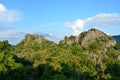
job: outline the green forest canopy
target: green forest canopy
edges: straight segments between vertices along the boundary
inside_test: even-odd
[[[18,44],[14,46],[10,45],[8,41],[0,41],[0,80],[120,80],[120,52],[117,50],[120,49],[120,43],[116,43],[118,44],[116,46],[112,46],[108,48],[103,48],[102,43],[103,42],[99,40],[91,43],[86,47],[76,43],[72,43],[71,45],[59,43],[59,44],[49,41],[45,39],[40,43],[38,43],[38,41],[36,39],[32,38],[27,42],[25,39]]]

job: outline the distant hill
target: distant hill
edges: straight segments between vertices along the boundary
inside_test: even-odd
[[[116,36],[111,36],[118,42],[120,42],[120,35],[114,35]]]

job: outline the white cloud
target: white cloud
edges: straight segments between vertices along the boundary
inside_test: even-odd
[[[65,26],[67,26],[71,27],[74,33],[74,35],[77,35],[81,32],[79,31],[85,27],[103,27],[116,26],[120,26],[120,14],[112,13],[114,14],[97,14],[96,16],[90,17],[86,19],[83,20],[79,19],[78,19],[74,22],[65,23]]]
[[[118,14],[112,13],[114,14],[99,14],[95,16],[88,18],[85,20],[84,21],[86,26],[90,26],[93,27],[96,26],[94,27],[99,26],[104,26],[102,27],[106,26],[104,27],[111,26],[120,26],[120,15]]]
[[[25,32],[19,32],[17,31],[12,27],[5,25],[0,25],[0,41],[5,40],[7,40],[11,43],[9,44],[16,44],[22,40],[25,34]]]
[[[0,4],[0,12],[5,12],[6,10],[5,6],[2,4]]]
[[[7,40],[11,43],[9,44],[18,44],[18,42],[20,42],[23,38],[25,34],[24,32],[17,32],[17,31],[13,29],[8,29],[10,30],[2,31],[0,33],[0,40]]]
[[[74,22],[72,23],[65,23],[65,25],[71,27],[74,32],[74,35],[78,35],[80,33],[79,29],[82,29],[84,26],[84,21],[79,19]]]
[[[12,27],[7,26],[10,25],[7,23],[11,22],[15,22],[14,21],[18,20],[21,14],[18,12],[14,10],[10,10],[6,8],[3,4],[0,3],[0,40],[8,40],[11,42],[9,43],[15,44],[19,42],[23,37],[25,33],[19,32],[18,32]]]
[[[6,25],[0,25],[0,32],[3,32],[8,30],[13,29],[13,28]]]
[[[0,38],[7,38],[16,37],[14,38],[21,37],[19,36],[23,33],[17,31],[12,27],[5,25],[0,25]]]
[[[18,19],[20,15],[17,11],[13,10],[10,10],[6,8],[3,4],[0,4],[0,22],[13,22],[17,20],[18,20]]]
[[[19,38],[20,37],[22,33],[20,32],[15,31],[15,30],[12,29],[4,32],[0,32],[0,37],[9,38],[10,37]]]

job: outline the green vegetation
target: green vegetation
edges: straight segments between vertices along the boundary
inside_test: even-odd
[[[104,42],[109,41],[102,37],[101,39],[97,39],[96,41],[89,43],[87,47],[83,47],[82,45],[76,43],[72,43],[71,45],[61,43],[57,44],[55,44],[55,43],[42,38],[39,38],[29,35],[25,39],[15,46],[10,45],[8,42],[9,41],[1,41],[0,44],[0,80],[120,80],[120,60],[118,60],[119,55],[120,57],[120,52],[117,50],[120,49],[120,45],[119,43],[114,47],[104,48],[103,45]],[[70,39],[74,39],[76,37],[72,36],[71,35]]]

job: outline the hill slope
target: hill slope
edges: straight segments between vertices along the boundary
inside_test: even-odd
[[[67,37],[58,44],[55,43],[50,41],[39,35],[35,34],[27,34],[23,40],[17,45],[11,48],[10,47],[8,42],[1,42],[0,44],[1,49],[2,47],[0,54],[0,79],[3,80],[10,80],[8,79],[15,80],[119,80],[120,78],[119,73],[120,75],[120,52],[116,50],[119,49],[120,46],[114,47],[116,45],[116,41],[111,37],[105,34],[105,33],[95,29],[91,29],[87,31],[82,33],[78,36],[73,36]]]

